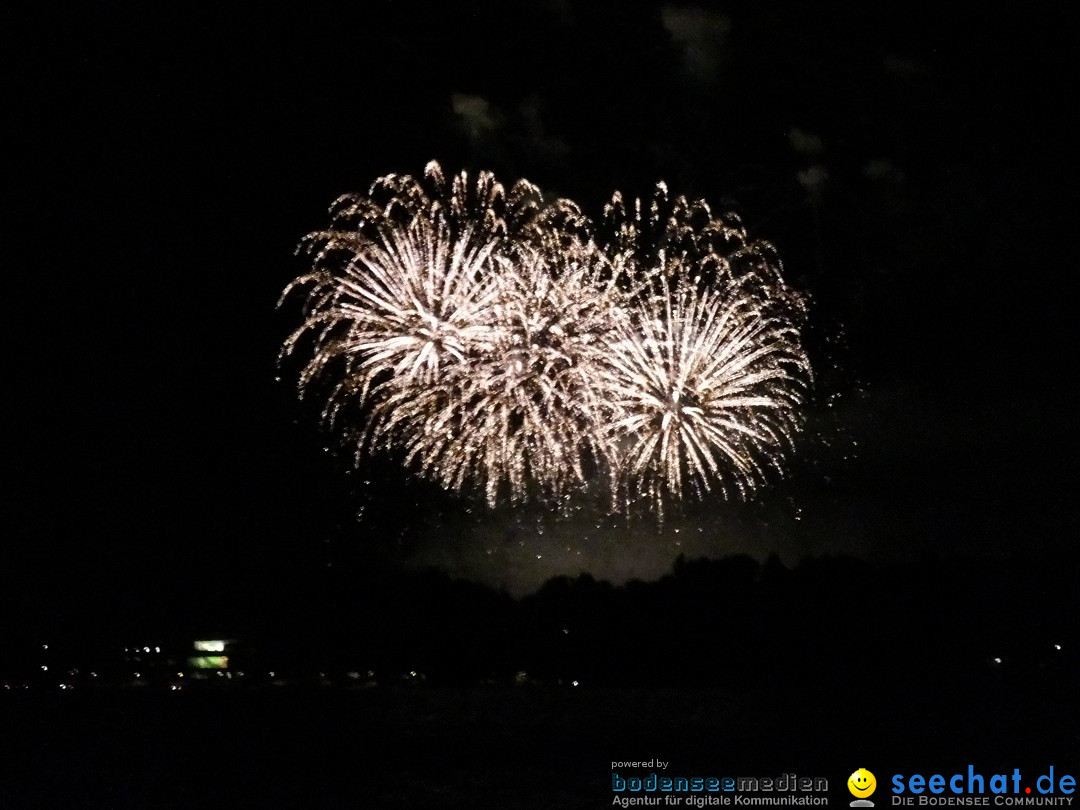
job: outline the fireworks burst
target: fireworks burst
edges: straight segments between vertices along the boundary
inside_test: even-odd
[[[683,283],[645,301],[621,319],[596,381],[602,403],[612,414],[606,429],[619,449],[618,466],[624,497],[631,500],[643,495],[662,511],[665,501],[682,501],[688,490],[698,498],[718,487],[725,497],[744,499],[765,479],[769,467],[778,471],[799,425],[798,414],[809,369],[799,348],[797,333],[776,319],[764,317],[749,296],[731,296],[729,289],[699,291]]]
[[[395,174],[377,180],[366,195],[348,195],[333,204],[330,228],[309,235],[302,244],[313,266],[285,291],[305,290],[303,324],[286,340],[283,355],[307,353],[298,377],[300,395],[317,392],[326,399],[322,416],[355,446],[357,461],[369,452],[396,452],[412,470],[452,491],[481,494],[489,505],[534,499],[557,503],[600,482],[613,501],[644,498],[658,506],[715,491],[729,498],[745,498],[781,465],[791,447],[811,373],[798,336],[805,313],[804,300],[784,283],[771,245],[749,241],[737,217],[714,217],[704,201],[669,200],[661,183],[645,214],[639,200],[628,210],[617,193],[596,229],[569,200],[546,201],[538,188],[522,179],[508,192],[486,172],[471,182],[464,172],[448,182],[433,162],[420,180]]]
[[[610,314],[619,294],[612,281],[598,281],[608,270],[601,254],[584,246],[560,256],[546,257],[534,251],[519,251],[512,262],[500,262],[493,305],[488,312],[490,341],[476,348],[466,362],[455,363],[428,384],[400,386],[389,400],[376,406],[377,435],[404,450],[422,474],[457,492],[472,486],[481,490],[490,506],[504,499],[517,503],[532,495],[552,502],[583,486],[606,452],[603,439],[594,422],[599,409],[590,379],[609,344],[612,330]],[[562,262],[558,269],[549,264],[552,259]]]

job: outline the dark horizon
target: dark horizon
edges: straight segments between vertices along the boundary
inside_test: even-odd
[[[956,683],[990,694],[1011,690],[1067,702],[1080,662],[1080,601],[1072,568],[1016,559],[949,564],[937,559],[881,567],[848,556],[807,559],[790,569],[773,556],[762,564],[743,554],[716,559],[678,557],[669,572],[655,581],[614,585],[586,574],[551,579],[535,592],[520,598],[431,569],[404,573],[391,566],[368,565],[324,581],[317,601],[266,600],[237,621],[191,599],[170,616],[112,616],[108,624],[72,624],[43,633],[29,626],[5,635],[0,690],[41,698],[58,689],[104,694],[121,690],[250,692],[268,689],[477,688],[512,687],[606,689],[690,688],[871,691],[880,696],[916,687],[923,694],[949,694]],[[191,656],[220,655],[228,660],[205,662]],[[871,685],[863,681],[866,670],[876,673]]]

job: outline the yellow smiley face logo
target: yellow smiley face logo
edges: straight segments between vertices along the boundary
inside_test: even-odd
[[[876,778],[871,772],[863,768],[858,768],[849,778],[847,783],[850,793],[857,798],[865,798],[873,794],[876,788]]]

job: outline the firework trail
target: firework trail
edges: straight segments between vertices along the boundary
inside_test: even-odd
[[[646,208],[639,198],[627,207],[621,192],[615,192],[604,210],[603,225],[599,232],[609,253],[620,255],[624,264],[635,267],[654,294],[666,294],[672,281],[691,283],[700,290],[715,290],[730,299],[754,298],[764,317],[778,317],[800,328],[806,320],[807,309],[804,297],[784,282],[781,263],[773,246],[768,242],[750,239],[740,218],[733,212],[714,214],[707,202],[683,197],[670,198],[666,184],[660,182]]]
[[[560,504],[577,491],[603,489],[613,502],[644,500],[658,507],[715,491],[729,498],[744,498],[781,467],[800,425],[800,409],[811,373],[799,339],[806,304],[783,281],[774,251],[767,243],[750,241],[735,215],[714,217],[704,201],[670,200],[662,183],[645,211],[638,200],[628,209],[616,192],[598,228],[569,200],[546,201],[537,187],[520,180],[507,192],[489,173],[446,179],[434,162],[420,179],[392,174],[376,181],[365,195],[347,195],[333,204],[330,228],[310,234],[301,245],[313,268],[286,289],[304,293],[303,324],[286,340],[282,355],[305,355],[298,377],[299,393],[324,398],[323,417],[355,447],[357,461],[370,451],[396,453],[411,470],[449,490],[483,497],[490,506],[533,500]]]

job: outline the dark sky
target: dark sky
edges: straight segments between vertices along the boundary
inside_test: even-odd
[[[331,13],[162,10],[115,3],[80,11],[5,12],[5,297],[9,318],[3,555],[0,577],[6,616],[45,627],[85,616],[163,615],[192,602],[229,614],[282,594],[297,600],[316,590],[327,566],[355,564],[367,554],[432,562],[519,592],[558,572],[653,577],[668,569],[675,554],[853,554],[880,561],[937,553],[947,557],[1061,553],[1074,541],[1076,468],[1075,389],[1076,155],[1070,114],[1076,94],[1075,21],[1061,2],[1001,15],[900,4],[696,4],[630,8],[628,3],[554,1],[513,4],[356,3]],[[701,504],[663,526],[606,522],[586,511],[563,522],[535,511],[491,514],[435,493],[378,462],[351,473],[276,368],[277,350],[299,313],[274,308],[282,288],[305,267],[292,253],[302,235],[325,224],[329,202],[387,172],[418,173],[434,157],[449,171],[490,169],[508,183],[522,176],[596,214],[614,189],[642,195],[661,177],[675,191],[738,207],[754,236],[776,243],[790,278],[815,302],[808,341],[820,383],[802,453],[788,480],[752,505]]]

